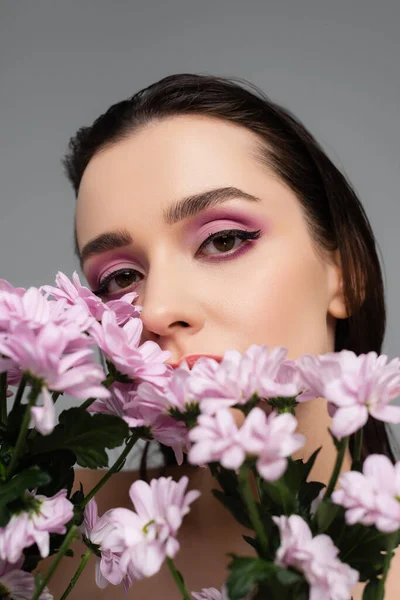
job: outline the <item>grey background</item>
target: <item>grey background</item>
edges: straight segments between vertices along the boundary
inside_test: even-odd
[[[73,226],[74,198],[59,163],[69,140],[79,126],[89,124],[111,104],[170,73],[193,72],[242,77],[263,88],[270,97],[292,110],[320,141],[334,162],[346,172],[359,194],[373,226],[383,257],[387,284],[388,328],[384,350],[390,357],[400,355],[400,287],[398,274],[400,205],[399,197],[400,137],[399,103],[400,99],[400,2],[396,0],[314,0],[244,1],[134,0],[0,0],[0,277],[25,287],[52,282],[58,269],[70,275],[78,265],[73,253]]]

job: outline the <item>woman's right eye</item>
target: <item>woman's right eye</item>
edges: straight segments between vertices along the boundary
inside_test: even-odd
[[[136,284],[143,278],[143,275],[134,269],[125,268],[113,272],[105,276],[101,281],[97,290],[93,291],[94,294],[103,297],[113,296],[122,293],[127,293],[132,290],[127,289]]]

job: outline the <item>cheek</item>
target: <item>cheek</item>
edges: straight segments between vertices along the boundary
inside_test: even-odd
[[[326,288],[326,276],[322,266],[313,256],[299,257],[294,261],[292,256],[286,261],[281,253],[280,259],[268,267],[261,264],[245,270],[235,280],[224,276],[224,300],[220,307],[224,314],[219,320],[219,324],[223,323],[224,337],[228,331],[232,346],[244,352],[251,344],[267,344],[271,347],[284,346],[288,349],[288,356],[294,359],[303,354],[308,353],[318,354],[327,351],[328,335],[326,318],[328,307]]]

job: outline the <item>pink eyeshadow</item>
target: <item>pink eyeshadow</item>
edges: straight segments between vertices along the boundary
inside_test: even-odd
[[[218,207],[215,209],[211,209],[200,215],[191,222],[187,228],[186,232],[192,241],[195,236],[196,242],[205,230],[209,234],[224,228],[231,229],[243,227],[252,230],[256,230],[261,229],[264,233],[269,227],[269,222],[264,218],[259,216],[251,215],[246,211],[225,207]],[[210,226],[205,228],[206,224]],[[199,231],[201,228],[202,232]]]
[[[86,279],[92,288],[97,288],[99,283],[100,279],[104,277],[104,273],[116,267],[119,268],[128,268],[143,269],[141,262],[135,259],[126,252],[123,252],[115,254],[113,251],[104,255],[94,258],[93,262],[88,266],[87,270]],[[107,254],[108,254],[109,258],[107,258]]]

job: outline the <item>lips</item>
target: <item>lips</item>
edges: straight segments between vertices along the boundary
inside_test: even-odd
[[[210,358],[216,360],[219,364],[222,360],[222,357],[217,355],[199,354],[193,354],[184,357],[179,360],[178,362],[174,363],[169,363],[170,366],[175,369],[178,368],[178,367],[183,360],[186,360],[190,370],[199,358],[204,357]]]

